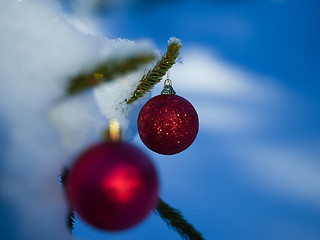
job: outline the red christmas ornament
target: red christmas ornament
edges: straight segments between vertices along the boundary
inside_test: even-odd
[[[189,101],[175,94],[175,93],[171,85],[171,81],[167,79],[165,83],[165,87],[162,94],[152,98],[144,105],[139,114],[138,121],[138,132],[143,143],[150,149],[161,154],[170,155],[178,153],[188,148],[192,144],[196,137],[198,132],[199,126],[198,116],[194,108]]]
[[[82,219],[89,224],[100,229],[114,231],[127,229],[135,225],[145,218],[156,206],[158,199],[158,180],[156,171],[153,165],[147,156],[142,152],[133,146],[127,143],[100,143],[93,146],[82,154],[75,163],[70,171],[68,178],[68,195],[71,205]]]

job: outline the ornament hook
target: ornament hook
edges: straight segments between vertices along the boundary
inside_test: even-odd
[[[167,78],[164,83],[164,87],[161,93],[161,94],[166,95],[172,94],[176,94],[176,93],[173,88],[172,85],[172,81],[168,78]]]
[[[109,127],[105,132],[105,141],[108,142],[113,142],[115,143],[120,141],[121,140],[120,131],[120,125],[117,119],[111,119],[109,123]]]

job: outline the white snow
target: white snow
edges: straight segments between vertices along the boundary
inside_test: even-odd
[[[104,59],[124,58],[129,55],[138,54],[142,52],[152,52],[150,43],[143,42],[135,43],[125,40],[109,40],[79,32],[66,17],[62,14],[57,6],[47,1],[16,1],[2,0],[0,4],[0,50],[1,54],[0,75],[1,82],[0,93],[0,108],[1,184],[1,239],[63,240],[72,238],[65,225],[67,207],[66,201],[59,186],[57,177],[63,167],[68,164],[83,149],[92,143],[101,139],[102,130],[106,126],[108,114],[123,120],[123,132],[135,131],[128,128],[129,124],[125,120],[123,108],[117,110],[113,113],[112,107],[131,94],[136,78],[144,73],[145,69],[139,71],[129,79],[117,81],[130,81],[129,87],[125,92],[113,91],[106,94],[97,90],[97,100],[91,90],[66,100],[65,91],[69,78],[81,72],[89,71],[98,62]],[[109,100],[109,106],[103,104]],[[117,82],[112,85],[117,86]]]
[[[139,107],[148,100],[149,94],[130,105],[126,104],[125,100],[130,98],[139,83],[139,81],[148,70],[154,66],[155,60],[145,66],[142,70],[134,72],[118,78],[114,81],[106,83],[94,89],[94,93],[100,110],[108,122],[115,117],[118,120],[121,126],[123,137],[128,140],[132,138],[136,132],[135,125],[138,114]],[[148,42],[140,42],[139,44],[126,40],[120,40],[116,41],[109,41],[109,45],[113,45],[112,50],[106,49],[109,51],[109,55],[116,55],[118,59],[134,54],[140,54],[150,52],[151,46]],[[121,54],[121,48],[126,47],[125,55]],[[152,52],[157,56],[159,52]]]
[[[170,44],[174,42],[178,42],[178,43],[182,44],[180,39],[175,37],[170,37],[168,41],[168,44]]]

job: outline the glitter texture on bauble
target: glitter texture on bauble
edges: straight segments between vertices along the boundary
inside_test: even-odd
[[[178,153],[188,148],[194,141],[197,135],[199,127],[199,121],[196,111],[189,101],[180,96],[173,94],[162,94],[152,98],[144,105],[139,114],[138,121],[138,132],[143,143],[151,150],[160,154],[170,155]]]

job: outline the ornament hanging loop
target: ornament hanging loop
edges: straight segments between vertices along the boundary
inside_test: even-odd
[[[121,134],[119,122],[115,119],[111,119],[109,123],[109,127],[104,133],[104,138],[105,142],[114,143],[120,142],[121,140]]]
[[[166,95],[172,94],[176,94],[176,93],[173,88],[172,85],[172,81],[168,78],[167,78],[164,83],[164,87],[161,93],[161,94]]]

